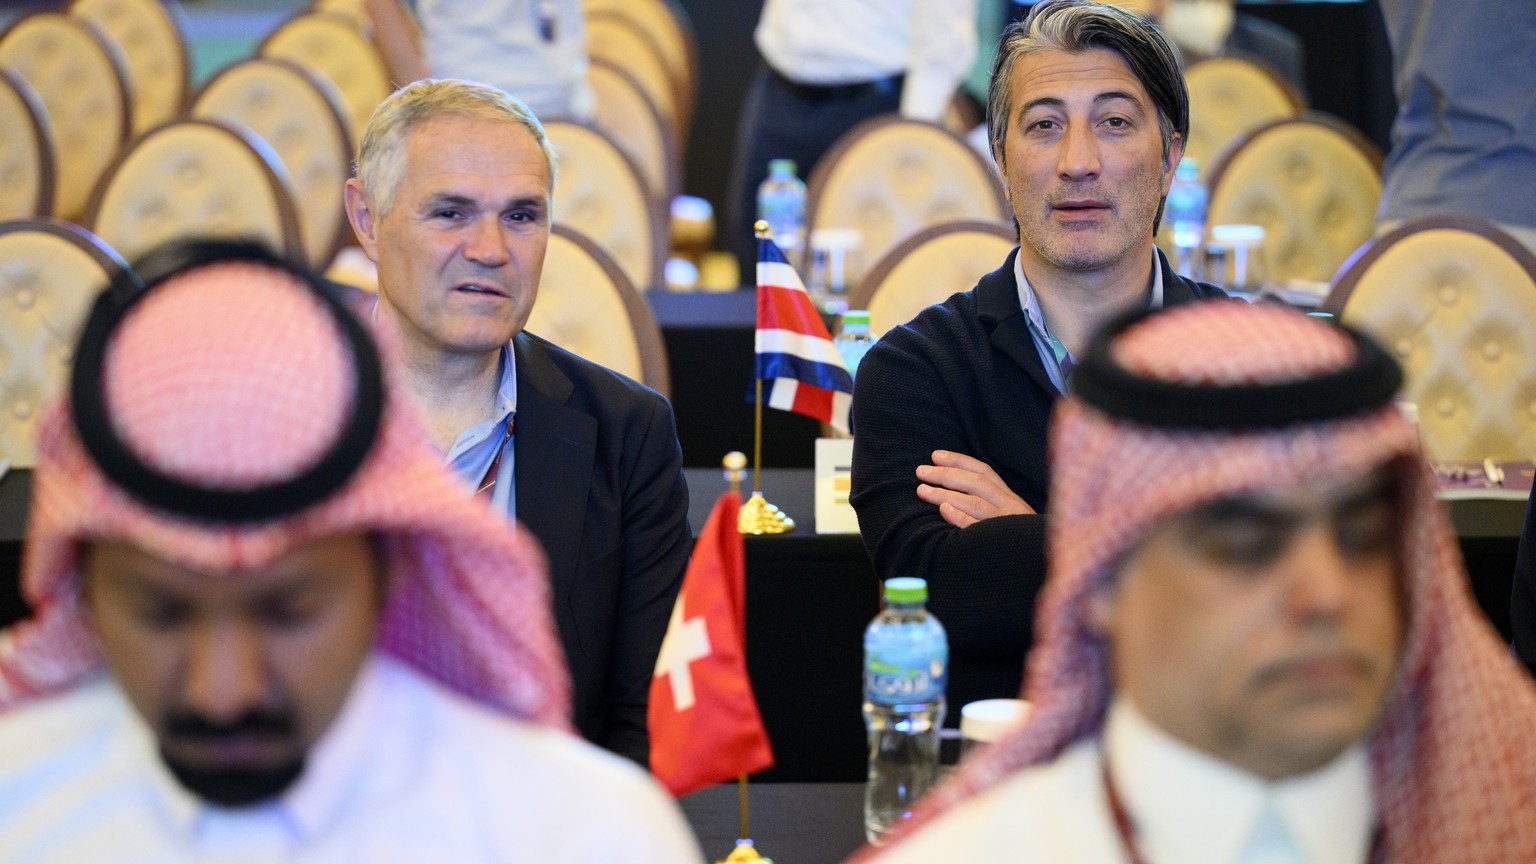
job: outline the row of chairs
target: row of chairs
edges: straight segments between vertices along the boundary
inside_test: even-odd
[[[20,466],[32,465],[39,408],[63,391],[78,334],[91,304],[104,285],[131,267],[123,254],[92,232],[60,219],[0,222],[0,342],[0,458]],[[613,260],[596,243],[565,225],[553,227],[541,278],[544,289],[527,325],[529,329],[580,355],[639,380],[665,394],[670,393],[670,379],[660,328],[642,295]]]

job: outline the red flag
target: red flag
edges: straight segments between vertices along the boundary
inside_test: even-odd
[[[676,797],[724,781],[772,767],[773,757],[747,673],[744,644],[744,541],[737,528],[740,495],[728,491],[718,500],[696,544],[656,664],[649,697],[648,725],[651,742],[651,769],[658,780]]]

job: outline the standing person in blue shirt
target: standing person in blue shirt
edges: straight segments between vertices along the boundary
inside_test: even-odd
[[[1047,508],[1046,437],[1050,415],[1092,333],[1111,317],[1131,307],[1153,308],[1222,295],[1218,288],[1179,277],[1152,241],[1188,126],[1188,99],[1175,54],[1155,25],[1111,6],[1083,0],[1047,0],[1004,34],[989,88],[989,133],[1018,225],[1020,244],[997,271],[885,335],[863,359],[853,399],[854,445],[851,500],[879,576],[920,575],[930,582],[930,608],[945,625],[951,640],[950,704],[1017,694],[1022,676],[1022,658],[1032,639],[1032,609],[1045,574],[1043,515]]]
[[[586,738],[645,764],[647,760],[646,708],[651,673],[691,549],[682,458],[670,403],[654,391],[523,330],[537,295],[552,213],[556,160],[542,126],[523,104],[494,88],[469,82],[423,80],[399,90],[379,106],[365,130],[346,195],[349,217],[365,251],[379,266],[378,326],[398,337],[407,387],[425,418],[427,435],[463,480],[534,535],[548,553],[556,621],[573,674],[575,724]]]

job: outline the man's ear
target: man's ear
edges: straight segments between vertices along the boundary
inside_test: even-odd
[[[344,187],[344,199],[346,215],[365,254],[374,262],[378,262],[376,229],[377,225],[376,215],[366,190],[357,178],[349,178]]]
[[[1185,141],[1179,133],[1174,132],[1170,139],[1167,158],[1165,160],[1165,183],[1164,194],[1171,187],[1172,177],[1183,155],[1185,147]]]

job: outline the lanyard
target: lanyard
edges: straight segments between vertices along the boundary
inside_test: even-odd
[[[498,447],[491,463],[476,491],[476,495],[489,500],[492,496],[499,472],[499,468],[504,451],[514,432],[515,411],[508,417],[503,438]]]

